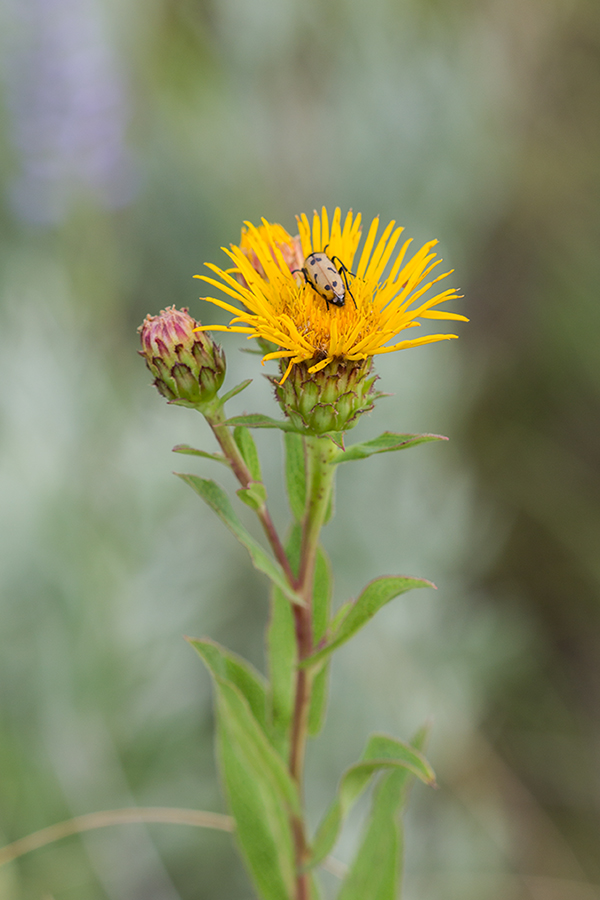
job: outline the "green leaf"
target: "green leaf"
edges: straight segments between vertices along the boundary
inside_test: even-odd
[[[335,456],[332,461],[334,465],[342,462],[366,458],[375,454],[405,449],[416,445],[433,441],[446,441],[448,437],[432,434],[410,434],[385,432],[375,439],[350,446]]]
[[[271,611],[267,635],[271,692],[270,701],[271,731],[273,741],[283,758],[287,758],[289,750],[289,726],[293,716],[295,688],[295,675],[297,663],[297,650],[295,634],[295,626],[292,605],[277,587],[273,586],[271,593]]]
[[[289,748],[289,727],[292,720],[295,697],[295,679],[297,663],[297,648],[294,617],[292,607],[289,601],[275,585],[271,592],[271,602],[270,617],[267,633],[267,646],[270,683],[270,716],[273,741],[283,757],[287,759]],[[302,533],[300,526],[296,524],[293,528],[286,544],[286,551],[293,572],[297,572],[299,562]]]
[[[259,895],[266,900],[290,900],[294,890],[295,872],[295,854],[289,814],[299,812],[299,801],[295,786],[283,762],[268,740],[254,716],[246,699],[236,685],[216,674],[211,665],[212,660],[203,655],[213,677],[217,702],[218,740],[218,757],[231,811],[236,823],[236,836]]]
[[[260,463],[256,446],[250,431],[242,426],[238,426],[234,430],[233,436],[236,444],[250,472],[253,481],[260,482],[262,479]]]
[[[223,463],[228,466],[229,464],[225,456],[219,453],[209,453],[192,447],[186,444],[179,444],[173,447],[172,453],[173,452],[201,457],[211,459]]]
[[[399,813],[406,801],[408,785],[414,780],[407,770],[400,769],[383,774],[373,794],[371,813],[358,851],[336,900],[396,900],[401,879],[402,857],[402,830]],[[418,731],[411,741],[413,747],[421,752],[426,742],[429,730],[428,724]]]
[[[302,605],[301,599],[292,589],[279,565],[267,553],[249,533],[236,515],[226,494],[214,481],[200,478],[194,475],[175,473],[185,482],[190,485],[215,512],[231,532],[248,551],[255,568],[265,574],[292,602]]]
[[[403,773],[392,771],[382,777],[374,792],[371,814],[360,847],[337,896],[337,900],[397,900],[401,873],[402,838],[398,812],[402,788],[401,777]]]
[[[316,877],[316,873],[312,872],[310,876],[311,895],[311,900],[322,900],[322,894],[320,884]]]
[[[303,438],[297,433],[287,432],[284,436],[286,455],[286,484],[291,512],[296,520],[300,521],[304,516],[306,501],[306,471]]]
[[[330,662],[328,661],[316,674],[313,679],[308,720],[308,732],[311,737],[318,735],[322,729],[325,720],[329,690]]]
[[[220,677],[235,685],[246,699],[255,718],[265,731],[267,726],[267,681],[257,670],[241,657],[208,638],[200,639],[186,638],[202,658],[209,669],[216,677]]]
[[[332,481],[331,486],[329,499],[327,508],[323,522],[325,526],[332,518],[335,511],[335,492],[336,488],[335,481]]]
[[[339,622],[328,644],[302,662],[303,666],[311,665],[325,658],[354,635],[375,615],[378,610],[397,596],[414,588],[430,587],[435,589],[435,585],[428,580],[401,576],[382,576],[369,583],[358,598],[355,603],[349,605],[346,613],[342,618],[339,612],[335,620]]]
[[[351,600],[344,603],[337,611],[330,622],[329,631],[332,635],[336,634],[342,621],[344,620],[351,608],[355,605],[355,601]]]
[[[252,379],[247,379],[236,386],[220,398],[221,406],[233,397],[241,392],[252,383]]]
[[[316,561],[313,597],[313,638],[316,645],[321,640],[325,633],[329,622],[331,602],[331,571],[329,562],[323,549],[319,547]],[[329,685],[329,663],[326,663],[315,675],[312,687],[308,724],[309,735],[315,736],[319,733],[324,723]]]
[[[331,567],[325,551],[319,546],[316,556],[313,595],[313,640],[317,644],[324,635],[328,625],[330,614],[332,584],[331,583]]]
[[[231,426],[243,426],[251,428],[275,428],[289,432],[298,432],[298,429],[293,426],[291,422],[284,420],[277,420],[261,414],[249,414],[251,415],[239,416],[226,420],[225,424]]]
[[[431,767],[421,754],[409,745],[384,735],[373,735],[369,740],[360,762],[350,767],[342,776],[336,797],[323,819],[317,831],[313,846],[313,855],[310,861],[311,867],[321,862],[331,851],[337,839],[341,827],[353,804],[364,790],[374,774],[383,770],[402,771],[404,778],[412,774],[431,786],[435,786],[435,776]]]
[[[219,694],[218,699],[224,699],[221,695],[223,689],[227,687],[226,706],[235,714],[228,727],[234,729],[240,729],[245,733],[244,740],[248,741],[249,752],[255,753],[256,760],[267,767],[281,791],[290,810],[300,815],[300,804],[296,786],[285,765],[273,749],[259,722],[253,714],[250,704],[237,684],[228,677],[230,670],[228,666],[226,676],[220,674],[223,670],[223,662],[219,655],[207,650],[207,642],[195,641],[193,645],[209,670]],[[229,654],[235,663],[236,659],[235,654]],[[249,674],[252,674],[252,669],[247,663]]]
[[[267,492],[263,482],[252,482],[248,488],[239,488],[236,492],[241,501],[253,509],[258,510],[265,506],[267,496]]]

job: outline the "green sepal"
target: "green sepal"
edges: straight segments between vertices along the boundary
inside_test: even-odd
[[[172,448],[172,452],[201,457],[217,461],[229,466],[229,463],[225,456],[219,453],[210,453],[192,447],[186,444],[179,444]]]
[[[287,420],[277,420],[261,414],[252,414],[243,416],[237,416],[225,421],[224,425],[235,426],[244,426],[250,428],[274,428],[289,432],[303,433],[290,422]]]
[[[247,531],[235,513],[227,496],[221,487],[213,481],[188,474],[174,473],[194,489],[216,513],[230,531],[249,552],[254,567],[265,574],[293,603],[303,605],[303,601],[289,585],[283,572],[278,564]]]
[[[300,521],[304,517],[306,502],[306,471],[304,447],[304,441],[299,434],[287,431],[284,435],[286,458],[285,472],[286,476],[286,485],[288,494],[290,509],[296,521]]]
[[[331,569],[329,561],[323,549],[319,546],[315,567],[315,573],[313,597],[313,643],[318,644],[325,634],[329,622],[331,603]],[[312,687],[308,723],[308,731],[311,736],[316,736],[320,731],[324,722],[328,697],[329,675],[330,666],[328,661],[315,675]]]
[[[236,444],[250,472],[253,481],[260,482],[262,479],[260,463],[256,446],[250,431],[246,428],[239,426],[234,429],[233,436]]]
[[[196,639],[187,637],[186,639],[202,658],[209,669],[216,677],[220,677],[235,685],[246,699],[255,718],[265,732],[267,728],[267,693],[268,683],[262,674],[241,657],[228,650],[213,640],[208,638]]]
[[[402,875],[403,833],[399,814],[406,802],[409,786],[414,779],[405,768],[383,774],[374,792],[370,815],[359,848],[338,894],[336,900],[396,900]],[[422,751],[427,739],[429,729],[428,725],[420,729],[410,742],[415,749]]]
[[[342,825],[352,806],[367,786],[374,773],[385,770],[396,771],[406,770],[407,775],[411,773],[430,786],[435,786],[435,775],[429,763],[420,753],[408,744],[383,735],[375,734],[369,739],[361,760],[346,770],[341,779],[336,797],[319,826],[313,845],[313,854],[310,860],[310,867],[317,865],[329,854],[335,844]]]
[[[252,482],[248,488],[239,488],[236,492],[241,501],[250,507],[255,510],[261,509],[265,505],[267,497],[267,492],[263,482]]]
[[[247,379],[242,382],[223,395],[220,399],[221,406],[229,400],[236,395],[240,393],[244,390],[252,383],[252,379]]]
[[[273,586],[271,593],[270,617],[267,632],[267,652],[270,684],[269,707],[270,725],[273,743],[277,747],[283,758],[287,759],[289,752],[289,730],[293,715],[295,696],[295,676],[297,668],[297,645],[293,610],[289,601],[277,587]],[[297,573],[299,563],[302,534],[301,526],[295,524],[286,543],[286,552],[293,572]]]
[[[397,596],[410,590],[416,588],[428,587],[437,589],[433,583],[425,579],[414,578],[402,576],[382,576],[369,583],[355,602],[344,605],[345,614],[337,613],[335,621],[337,627],[332,632],[328,644],[303,661],[302,666],[310,666],[324,659],[355,634],[375,615],[377,611]]]
[[[290,813],[298,815],[300,806],[296,787],[280,757],[270,743],[254,715],[246,698],[234,683],[218,673],[222,670],[221,662],[215,663],[214,654],[202,652],[206,647],[196,647],[213,676],[217,705],[217,753],[230,808],[236,823],[236,836],[259,895],[266,900],[288,900],[293,895],[295,878],[295,854],[290,822]]]
[[[332,463],[337,464],[348,461],[366,458],[375,454],[405,449],[424,443],[435,441],[445,441],[449,439],[445,436],[433,434],[410,434],[385,432],[374,439],[353,445],[340,452],[333,458]]]

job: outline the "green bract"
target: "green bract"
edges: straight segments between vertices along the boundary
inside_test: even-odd
[[[336,360],[320,371],[311,374],[309,362],[295,365],[283,384],[272,378],[276,396],[285,415],[299,432],[318,435],[343,432],[355,426],[361,414],[373,409],[375,401],[381,394],[373,389],[378,376],[372,373],[372,360],[352,361]]]

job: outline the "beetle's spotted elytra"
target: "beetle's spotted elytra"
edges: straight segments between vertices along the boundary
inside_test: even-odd
[[[325,252],[312,252],[306,257],[304,267],[293,271],[302,273],[306,281],[326,302],[328,310],[330,304],[342,308],[345,304],[346,293],[349,294],[356,308],[356,304],[348,283],[348,275],[353,275],[336,255],[330,258]],[[336,268],[335,261],[340,265]]]

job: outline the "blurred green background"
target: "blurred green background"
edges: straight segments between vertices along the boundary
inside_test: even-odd
[[[311,815],[316,821],[341,772],[359,753],[370,729],[407,737],[429,716],[434,724],[430,754],[442,789],[415,788],[407,823],[405,900],[591,900],[600,898],[600,419],[600,4],[592,0],[143,0],[1,0],[0,218],[1,348],[0,844],[82,812],[140,804],[222,809],[212,754],[213,732],[209,678],[181,636],[208,634],[262,666],[267,583],[250,568],[242,549],[170,470],[192,470],[234,486],[208,462],[170,455],[179,441],[212,448],[201,417],[163,403],[137,353],[136,325],[168,304],[184,306],[204,321],[225,321],[199,299],[193,276],[206,260],[224,262],[219,246],[237,240],[242,220],[266,217],[294,230],[294,214],[327,204],[399,221],[418,242],[435,236],[466,297],[453,307],[472,317],[458,340],[379,358],[380,388],[394,394],[360,422],[352,437],[367,439],[383,430],[443,432],[451,442],[353,464],[340,470],[337,515],[325,532],[340,602],[381,572],[433,578],[440,590],[410,594],[391,605],[336,658],[329,722],[309,756]],[[226,834],[155,824],[106,829],[48,847],[0,870],[1,900],[249,900],[253,893]],[[240,353],[241,340],[225,335],[229,386],[254,375],[252,387],[231,403],[231,412],[276,412],[255,357]],[[259,433],[276,519],[286,522],[279,436]],[[335,853],[347,860],[360,834],[362,806],[352,818]],[[332,897],[336,879],[325,874],[324,886]]]

